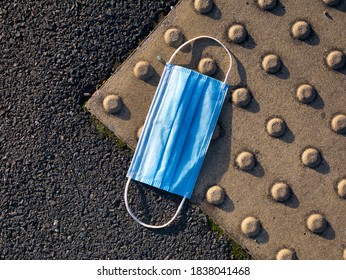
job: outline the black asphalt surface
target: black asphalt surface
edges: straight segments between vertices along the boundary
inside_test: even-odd
[[[95,90],[96,86],[109,77],[114,70],[148,34],[176,1],[151,1],[147,0],[117,1],[113,0],[101,1],[74,0],[16,1],[2,0],[0,4],[0,153],[1,164],[0,173],[0,259],[226,259],[230,258],[230,244],[227,238],[211,231],[206,218],[199,209],[186,202],[181,216],[170,228],[162,230],[149,230],[137,225],[127,213],[123,200],[125,177],[132,155],[129,149],[119,148],[115,142],[100,133],[88,113],[81,106]],[[176,209],[180,199],[149,188],[131,186],[131,203],[141,218],[148,217],[145,221],[153,223],[169,218]]]

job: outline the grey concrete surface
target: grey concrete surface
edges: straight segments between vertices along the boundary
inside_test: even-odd
[[[212,36],[223,42],[232,53],[234,63],[228,80],[230,88],[218,120],[218,128],[211,142],[194,190],[191,200],[202,208],[209,216],[257,259],[276,259],[282,249],[290,249],[298,259],[342,259],[346,241],[346,221],[343,217],[346,212],[345,196],[339,190],[345,177],[346,163],[346,113],[345,76],[346,72],[345,57],[346,35],[344,25],[346,17],[346,1],[340,1],[338,5],[331,7],[324,4],[322,0],[288,1],[275,1],[275,7],[269,11],[260,8],[262,1],[211,0],[207,2],[212,4],[207,11],[200,13],[198,7],[207,1],[191,0],[182,0],[110,79],[95,93],[86,106],[92,114],[133,148],[137,145],[139,128],[143,125],[164,66],[162,61],[168,61],[177,46],[172,46],[164,41],[166,33],[177,27],[185,41],[201,35]],[[172,63],[206,73],[200,66],[206,59],[215,63],[216,70],[208,74],[220,80],[224,79],[229,60],[222,48],[210,40],[199,40],[177,54]],[[122,99],[123,107],[117,114],[107,114],[102,104],[108,96],[116,94]],[[224,202],[216,205],[206,200],[207,189],[216,184],[226,192]],[[141,60],[150,65],[152,74],[140,80],[132,74]],[[250,96],[244,99],[248,105],[239,106],[237,99],[240,89],[244,89]],[[241,24],[247,33],[235,40],[234,27]],[[157,60],[158,54],[163,60]]]

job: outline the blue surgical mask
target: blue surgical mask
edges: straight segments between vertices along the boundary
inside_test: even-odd
[[[166,65],[144,124],[142,132],[127,174],[128,179],[125,189],[125,205],[131,216],[141,225],[151,228],[161,228],[167,226],[176,218],[182,207],[186,198],[190,198],[209,145],[229,86],[226,82],[231,70],[232,59],[229,51],[222,43],[213,37],[201,36],[186,42],[175,51]],[[156,226],[143,223],[132,212],[127,201],[127,194],[131,180],[141,182],[183,197],[182,201],[172,219],[165,224]],[[230,58],[230,66],[223,82],[189,69],[171,63],[175,56],[186,44],[201,38],[206,38],[214,40],[223,46]]]

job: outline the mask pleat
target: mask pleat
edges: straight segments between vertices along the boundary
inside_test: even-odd
[[[221,89],[222,85],[220,82],[210,79],[208,79],[201,95],[200,101],[197,105],[189,131],[188,131],[184,145],[184,149],[178,161],[178,164],[175,170],[171,186],[174,190],[175,193],[186,193],[190,196],[196,181],[212,136],[214,128],[226,94],[227,88]]]
[[[182,157],[182,153],[187,152],[186,147],[187,138],[188,134],[191,129],[191,127],[194,117],[197,108],[201,98],[203,98],[203,95],[205,88],[208,84],[207,77],[205,76],[199,75],[199,78],[194,87],[194,92],[190,100],[189,99],[188,109],[182,119],[182,123],[183,125],[180,129],[179,136],[176,143],[174,152],[171,157],[170,166],[170,170],[166,174],[164,182],[165,182],[165,186],[169,186],[171,189],[175,188],[173,180],[178,166],[179,166],[181,157]]]
[[[184,90],[190,85],[195,83],[193,82],[198,78],[195,76],[191,76],[185,71],[178,71],[173,68],[171,76],[160,105],[156,113],[147,125],[148,125],[148,135],[147,142],[150,143],[146,148],[142,156],[142,161],[138,171],[138,175],[142,174],[149,183],[155,186],[161,186],[164,173],[159,171],[167,165],[167,158],[170,151],[165,150],[173,147],[166,144],[170,142],[174,142],[174,138],[178,131],[173,131],[180,127],[178,126],[173,126],[175,121],[181,114],[184,108],[185,100],[189,100],[193,92],[192,90],[188,91]]]
[[[188,77],[188,81],[186,85],[182,90],[182,99],[178,110],[177,111],[176,116],[172,124],[171,132],[167,142],[166,148],[162,159],[160,168],[157,173],[157,177],[162,179],[162,186],[164,189],[171,188],[171,182],[182,150],[184,145],[185,139],[190,127],[195,109],[200,97],[201,92],[200,87],[204,85],[205,79],[200,80],[200,75],[195,72],[190,72]],[[182,70],[178,67],[177,69]]]
[[[143,156],[146,152],[145,151],[149,148],[147,144],[151,133],[152,121],[160,107],[163,99],[165,95],[166,90],[169,84],[169,80],[172,73],[172,69],[171,65],[165,66],[165,68],[163,73],[151,106],[147,115],[143,128],[142,133],[139,139],[133,159],[130,167],[128,171],[128,176],[133,178],[142,176],[141,172],[141,168]]]

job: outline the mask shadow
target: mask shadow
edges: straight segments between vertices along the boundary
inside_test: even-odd
[[[171,219],[175,213],[181,201],[182,197],[168,192],[136,181],[132,181],[129,191],[129,201],[130,207],[133,212],[142,222],[153,225],[158,225],[163,224]],[[186,213],[188,209],[188,203],[185,202],[176,220],[168,227],[158,230],[161,232],[163,231],[172,234],[177,233],[186,227]],[[152,231],[159,231],[156,229],[146,229]]]
[[[211,141],[198,178],[197,180],[192,198],[192,201],[201,204],[205,199],[206,193],[211,186],[218,185],[222,178],[227,171],[230,164],[231,152],[232,121],[232,105],[225,100],[218,122],[219,131],[217,136],[214,134],[214,140]],[[231,197],[226,195],[225,201],[217,207],[227,212],[233,211],[234,205]]]

